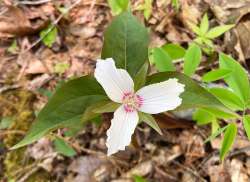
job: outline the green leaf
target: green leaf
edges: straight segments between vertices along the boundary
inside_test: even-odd
[[[67,20],[68,16],[68,13],[69,9],[67,7],[63,6],[57,6],[57,9],[61,12],[59,13],[64,14],[64,16]]]
[[[229,30],[235,26],[236,25],[221,25],[223,26],[218,26],[209,30],[205,36],[207,38],[212,39],[218,37]]]
[[[153,0],[145,0],[144,9],[144,16],[147,21],[150,17],[152,13],[152,4]]]
[[[239,118],[239,115],[237,113],[231,112],[226,112],[219,109],[210,107],[211,108],[205,108],[206,110],[207,111],[213,114],[218,118],[223,119],[228,119]]]
[[[231,72],[231,70],[223,69],[216,69],[218,70],[213,70],[209,72],[204,75],[203,74],[202,81],[205,82],[211,82],[216,81],[220,79],[222,79],[228,76]]]
[[[222,53],[221,53],[219,57],[219,62],[221,70],[222,69],[227,69],[232,71],[230,75],[223,79],[225,80],[225,81],[234,92],[246,103],[247,103],[250,97],[250,87],[248,77],[246,72],[244,68],[235,60],[233,58]]]
[[[197,121],[197,124],[200,125],[205,125],[209,123],[212,123],[215,119],[216,121],[216,119],[215,115],[209,112],[204,109],[197,109],[193,114],[193,120]]]
[[[204,36],[205,32],[206,34],[209,28],[209,22],[208,18],[207,13],[205,13],[201,21],[200,28],[201,33],[202,33]]]
[[[136,175],[133,176],[134,182],[147,182],[147,180],[140,176]]]
[[[229,108],[233,110],[244,110],[244,103],[236,94],[229,90],[224,88],[212,88],[208,90],[214,95],[225,105]]]
[[[13,123],[14,119],[13,117],[5,117],[1,119],[0,124],[0,131],[2,129],[6,129],[10,127],[11,127],[12,123]]]
[[[196,37],[198,38],[194,39],[194,43],[199,44],[197,45],[202,45],[203,43],[204,38],[200,37]]]
[[[67,70],[70,68],[70,64],[68,63],[58,63],[56,64],[55,64],[54,68],[54,72],[60,75],[64,74],[66,71]]]
[[[102,105],[96,106],[93,110],[93,112],[98,113],[107,113],[114,112],[117,108],[118,110],[118,108],[121,104],[110,101],[106,102],[108,103]]]
[[[214,44],[213,43],[210,39],[203,37],[202,40],[205,44],[207,46],[209,47],[207,48],[214,48]]]
[[[40,87],[37,91],[38,93],[48,98],[49,99],[53,96],[53,92],[47,89],[41,88]]]
[[[172,5],[175,9],[177,12],[179,10],[180,6],[179,0],[171,0]]]
[[[107,29],[104,35],[104,44],[102,52],[102,59],[109,58],[113,58],[115,61],[118,68],[126,69],[133,78],[141,68],[148,58],[148,51],[149,37],[147,29],[141,24],[138,21],[130,12],[125,12],[115,18],[111,24]]]
[[[13,147],[11,149],[15,149],[29,144],[39,139],[49,132],[49,131],[54,130],[60,127],[74,126],[81,127],[81,118],[86,108],[93,104],[101,101],[107,99],[103,90],[100,85],[96,81],[96,80],[89,76],[78,78],[67,82],[60,87],[39,114],[35,122],[32,126],[25,138]]]
[[[169,43],[171,44],[167,44],[163,46],[162,45],[162,49],[166,51],[169,56],[170,56],[172,60],[175,60],[183,58],[185,54],[186,50],[184,48],[177,44],[175,44]]]
[[[97,113],[96,114],[93,110],[97,107],[95,106],[99,106],[105,103],[108,103],[109,101],[104,100],[99,102],[98,102],[90,105],[90,106],[86,108],[81,118],[81,122],[82,124],[86,123],[86,122],[91,120],[95,118],[101,114]]]
[[[7,50],[9,53],[16,54],[19,48],[18,48],[16,39],[14,40],[13,41],[10,46],[10,48],[9,46]]]
[[[213,140],[214,139],[219,135],[225,131],[229,125],[224,126],[226,127],[220,128],[205,140],[204,143],[206,143]]]
[[[220,127],[219,122],[218,124],[218,120],[214,120],[213,122],[212,120],[211,127],[211,131],[212,129],[211,133],[214,134]]]
[[[193,43],[189,46],[189,47],[184,57],[184,73],[189,76],[193,75],[194,74],[196,69],[200,63],[201,61],[202,55],[200,47]]]
[[[64,155],[68,157],[72,157],[72,156],[76,155],[76,153],[74,149],[67,143],[62,139],[57,137],[56,138],[53,143],[54,143],[55,148],[56,152],[57,152]]]
[[[124,11],[128,10],[129,4],[129,0],[108,0],[108,2],[112,12],[112,14],[117,15],[123,12]]]
[[[162,135],[162,132],[160,128],[154,118],[150,114],[139,112],[139,120],[144,122],[146,123],[161,135]]]
[[[158,71],[162,72],[169,71],[175,71],[175,66],[173,65],[171,57],[161,48],[154,48],[152,51],[154,62],[156,67]]]
[[[190,23],[190,27],[194,33],[200,36],[202,36],[202,34],[200,28],[196,25],[192,23]]]
[[[157,73],[150,76],[149,76],[146,85],[150,84],[157,83],[168,80],[170,78],[177,78],[179,82],[185,85],[185,90],[183,94],[181,94],[182,102],[181,106],[176,109],[200,108],[216,108],[223,111],[231,113],[233,112],[231,111],[227,108],[214,96],[204,88],[202,87],[196,82],[189,77],[181,73],[175,72],[165,72],[163,73]]]
[[[135,77],[134,82],[135,91],[139,90],[141,88],[145,85],[146,79],[148,73],[149,67],[149,63],[148,61],[144,63],[144,64],[138,72]]]
[[[245,131],[249,140],[250,140],[250,115],[244,115],[243,119],[243,123]]]
[[[232,146],[236,137],[237,133],[237,127],[235,123],[230,123],[227,128],[225,132],[225,133],[222,144],[220,151],[220,160],[223,161],[227,153],[228,153]]]
[[[51,23],[48,27],[40,32],[40,38],[42,38],[42,41],[46,46],[51,47],[52,47],[52,46],[55,42],[57,37],[58,31],[56,27],[53,27],[53,26]]]

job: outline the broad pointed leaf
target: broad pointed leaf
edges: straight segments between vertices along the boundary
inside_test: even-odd
[[[174,71],[176,70],[174,65],[173,65],[171,57],[161,48],[154,48],[152,52],[155,65],[157,69],[161,72],[170,71]]]
[[[250,140],[250,115],[245,115],[243,118],[243,123],[245,131],[249,140]]]
[[[222,79],[229,75],[231,72],[231,70],[225,69],[216,69],[218,70],[213,70],[209,72],[204,75],[203,74],[202,81],[205,82],[211,82],[216,81],[220,79]]]
[[[221,161],[223,161],[226,155],[229,151],[231,148],[233,144],[237,134],[237,127],[235,123],[230,123],[226,129],[225,133],[221,147],[220,152],[220,157]]]
[[[95,103],[106,99],[105,93],[99,84],[93,78],[89,76],[79,78],[69,81],[60,87],[53,96],[48,103],[42,110],[39,114],[35,122],[32,126],[28,133],[23,140],[13,147],[11,148],[14,149],[24,146],[33,142],[39,139],[49,132],[49,131],[54,130],[60,127],[73,126],[77,126],[81,127],[81,119],[82,115],[87,107]]]
[[[219,57],[219,62],[221,70],[222,69],[227,69],[232,71],[230,75],[225,78],[224,79],[231,89],[246,103],[250,98],[250,87],[247,73],[245,69],[235,60],[233,58],[222,53],[221,53]]]
[[[214,139],[219,135],[225,131],[229,125],[224,126],[226,127],[221,128],[220,127],[217,131],[213,132],[213,134],[207,138],[204,142],[205,143],[206,143],[213,140]]]
[[[207,14],[205,14],[202,19],[201,22],[200,26],[200,30],[203,35],[208,31],[209,27],[209,22]]]
[[[122,68],[127,70],[133,78],[147,60],[148,58],[148,51],[149,37],[147,29],[129,12],[125,12],[115,18],[111,24],[107,29],[104,35],[104,44],[102,52],[102,59],[108,58],[112,58],[115,60],[117,68]]]
[[[207,38],[212,39],[218,37],[229,30],[235,26],[233,25],[221,25],[223,26],[218,26],[213,28],[210,30],[209,30],[205,36]]]
[[[228,89],[224,88],[212,88],[208,90],[214,95],[224,104],[228,107],[232,109],[233,110],[244,110],[244,102],[233,92]]]
[[[192,43],[189,47],[185,54],[184,59],[184,73],[189,76],[193,75],[195,73],[196,69],[200,63],[201,62],[202,54],[200,47],[194,43]]]
[[[169,43],[171,44],[167,44],[163,46],[162,45],[162,49],[166,51],[173,61],[174,60],[175,60],[183,58],[185,54],[186,50],[184,48],[177,44],[175,44]]]
[[[140,121],[142,121],[146,123],[156,131],[160,134],[162,135],[162,132],[160,128],[154,118],[150,114],[139,112],[139,117]]]

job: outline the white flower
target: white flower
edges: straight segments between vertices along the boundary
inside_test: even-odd
[[[170,79],[166,81],[154,84],[149,85],[142,88],[136,92],[134,92],[134,83],[132,79],[126,70],[122,69],[117,69],[114,62],[112,58],[104,60],[98,60],[96,66],[94,75],[96,79],[101,85],[105,91],[108,97],[113,101],[117,103],[121,103],[121,105],[114,113],[114,117],[111,122],[111,125],[107,132],[107,140],[106,144],[108,148],[108,155],[112,155],[120,150],[125,150],[125,147],[130,144],[132,134],[133,134],[139,120],[138,111],[151,114],[155,114],[175,109],[177,107],[181,104],[182,100],[179,96],[184,90],[184,85],[179,83],[178,83],[177,79]]]

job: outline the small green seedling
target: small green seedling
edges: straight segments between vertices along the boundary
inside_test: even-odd
[[[150,17],[152,13],[152,6],[153,0],[145,0],[144,3],[145,4],[141,4],[135,8],[137,9],[135,10],[143,11],[144,16],[147,21]]]
[[[220,36],[235,26],[232,24],[226,25],[222,25],[214,27],[210,29],[209,28],[209,22],[207,14],[205,14],[202,19],[199,26],[195,25],[196,24],[191,24],[192,31],[196,34],[196,38],[194,41],[198,44],[202,46],[204,51],[207,53],[211,53],[213,51],[214,47],[213,40],[218,37]]]

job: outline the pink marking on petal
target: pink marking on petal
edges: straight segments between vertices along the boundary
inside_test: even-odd
[[[132,92],[127,92],[123,94],[122,101],[124,105],[124,108],[126,112],[132,112],[139,109],[142,106],[143,102],[143,98],[141,96],[137,95]]]
[[[138,107],[140,108],[143,104],[144,99],[139,95],[136,95]]]
[[[134,109],[127,105],[124,105],[124,108],[127,113],[130,113],[134,111]]]

